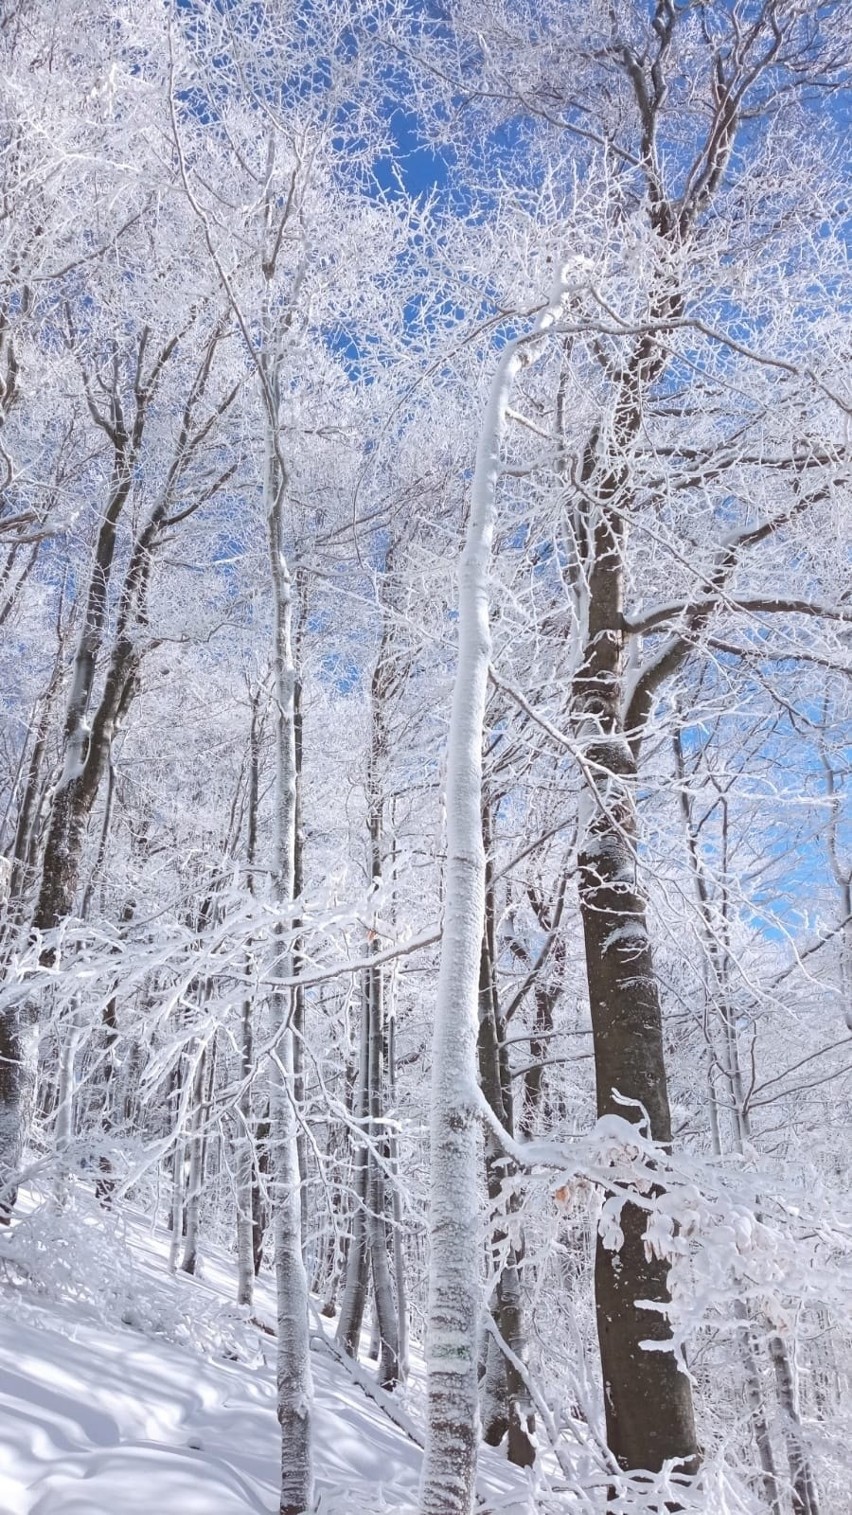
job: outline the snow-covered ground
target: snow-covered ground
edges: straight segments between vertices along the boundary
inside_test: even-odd
[[[164,1231],[152,1232],[142,1214],[126,1210],[113,1222],[115,1253],[109,1253],[94,1202],[75,1197],[71,1215],[25,1215],[1,1238],[0,1255],[6,1276],[0,1295],[0,1512],[4,1515],[267,1515],[277,1510],[279,1443],[274,1396],[275,1341],[227,1305],[234,1296],[233,1270],[221,1254],[206,1259],[202,1279],[172,1278],[167,1271],[168,1241]],[[319,1511],[324,1515],[410,1514],[415,1508],[420,1453],[402,1401],[389,1412],[366,1394],[318,1340],[312,1359],[316,1393],[314,1444]],[[481,1470],[482,1508],[496,1515],[521,1515],[533,1508],[521,1478],[495,1454],[484,1453]],[[260,1321],[274,1318],[269,1283],[261,1283],[254,1312]]]

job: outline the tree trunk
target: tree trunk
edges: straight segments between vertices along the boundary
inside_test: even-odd
[[[28,999],[7,1009],[0,1018],[0,1224],[8,1224],[16,1202],[26,1136],[30,1125],[35,1095],[35,1072],[39,1033],[36,1006]]]
[[[168,1267],[173,1274],[177,1269],[184,1232],[185,1213],[184,1209],[185,1193],[185,1143],[179,1134],[176,1139],[172,1155],[172,1194],[170,1216],[170,1241]]]
[[[524,1363],[526,1353],[517,1251],[499,1217],[501,1210],[516,1209],[516,1203],[504,1199],[503,1184],[516,1171],[491,1130],[485,1133],[486,1183],[492,1218],[491,1255],[496,1274],[495,1301],[492,1312],[499,1336],[512,1355],[503,1354],[495,1337],[489,1333],[482,1410],[483,1440],[495,1447],[507,1436],[508,1461],[527,1468],[535,1462],[534,1415],[524,1380],[512,1358]],[[486,890],[485,919],[480,966],[478,1053],[481,1089],[496,1117],[511,1135],[514,1131],[510,1081],[503,1073],[505,1062],[505,1025],[500,1016],[495,977],[495,905],[491,873],[491,806],[483,806],[483,834],[486,847]]]
[[[252,1126],[252,1080],[254,1072],[254,1047],[253,998],[247,989],[241,1009],[239,1061],[241,1087],[236,1116],[235,1188],[236,1192],[238,1281],[237,1300],[240,1305],[252,1306],[255,1277],[253,1191],[255,1153]],[[254,873],[257,851],[257,827],[260,765],[259,691],[253,696],[249,740],[249,772],[248,777],[246,863],[248,893],[254,896]],[[251,955],[247,950],[245,965],[247,979],[252,969]]]
[[[313,1489],[311,1448],[312,1386],[309,1355],[308,1286],[302,1251],[301,1179],[298,1148],[299,1130],[296,1112],[296,1066],[295,1039],[287,990],[274,988],[270,997],[270,1021],[276,1044],[272,1059],[270,1114],[273,1182],[273,1210],[278,1326],[277,1412],[282,1435],[280,1515],[304,1515],[313,1508]],[[274,663],[276,766],[273,885],[278,914],[272,968],[274,977],[286,976],[291,968],[296,840],[296,764],[295,673],[292,652],[292,587],[285,550],[283,511],[285,480],[277,448],[278,377],[273,363],[266,370],[271,392],[265,487],[275,622]],[[265,329],[273,344],[271,321],[265,321]]]
[[[112,1136],[117,1123],[117,1098],[115,1086],[116,1062],[116,1050],[119,1038],[118,1021],[118,998],[116,989],[105,1004],[102,1016],[102,1030],[103,1064],[100,1080],[100,1124],[102,1140],[106,1144]],[[98,1158],[99,1175],[95,1183],[95,1196],[107,1209],[111,1205],[115,1188],[112,1157],[110,1151],[102,1150]],[[134,917],[135,901],[132,897],[125,900],[121,914],[122,933]]]
[[[181,1271],[194,1276],[197,1270],[200,1209],[204,1185],[206,1148],[207,1142],[206,1127],[209,1114],[215,1065],[215,1052],[213,1046],[204,1049],[200,1055],[193,1083],[191,1128],[188,1142],[189,1168],[184,1223],[184,1250],[180,1265]]]
[[[295,808],[293,832],[293,895],[295,900],[300,900],[304,890],[304,831],[302,789],[303,757],[302,650],[307,618],[307,578],[300,566],[296,571],[298,614],[295,640],[293,706],[295,781]],[[291,1016],[294,1038],[294,1099],[304,1121],[305,1097],[305,1019],[306,1003],[304,986],[299,982],[292,990]],[[301,1229],[306,1268],[311,1267],[307,1254],[309,1228],[308,1146],[304,1126],[301,1121],[296,1129],[300,1176]],[[302,922],[294,917],[293,927],[296,933],[292,953],[294,975],[301,977],[304,968],[303,945],[299,932]]]
[[[380,1377],[383,1388],[394,1389],[400,1377],[399,1318],[394,1300],[389,1259],[385,1169],[390,1154],[385,1121],[385,1062],[386,1032],[384,971],[378,964],[368,970],[365,1007],[368,1015],[369,1210],[368,1229],[376,1320],[380,1343]],[[390,675],[389,650],[389,620],[384,614],[381,643],[371,682],[371,738],[367,779],[368,825],[371,883],[374,899],[381,887],[384,868],[383,806],[381,765],[387,750],[386,702]],[[375,956],[379,947],[378,920],[374,917],[369,935],[369,952]],[[390,550],[386,557],[386,573],[391,559]]]
[[[580,856],[580,898],[594,1044],[598,1117],[614,1114],[633,1122],[647,1119],[650,1138],[666,1147],[672,1141],[659,998],[646,922],[645,902],[636,880],[635,823],[629,789],[613,785],[594,795],[599,807]],[[688,1472],[697,1468],[698,1454],[689,1381],[670,1351],[642,1349],[642,1340],[665,1343],[671,1336],[664,1312],[639,1306],[638,1299],[668,1304],[668,1263],[645,1252],[645,1211],[627,1202],[621,1213],[622,1247],[614,1252],[598,1236],[595,1265],[596,1312],[603,1381],[608,1445],[623,1469],[659,1471],[667,1459],[679,1460]],[[628,782],[633,776],[623,741],[589,750],[589,760]]]
[[[34,738],[18,812],[11,852],[11,869],[8,894],[8,908],[2,929],[4,957],[25,915],[25,901],[35,873],[32,864],[38,845],[40,802],[46,782],[45,773],[45,754],[53,713],[53,705],[61,686],[64,643],[60,632],[56,657],[50,680],[44,694],[37,703],[38,719],[35,723],[35,710],[30,723],[34,728]]]
[[[267,1216],[265,1193],[269,1171],[270,1141],[270,1126],[269,1107],[267,1102],[266,1110],[256,1127],[253,1148],[252,1187],[251,1201],[253,1262],[255,1278],[259,1275],[263,1262],[264,1244]]]
[[[58,1089],[54,1133],[56,1153],[66,1155],[72,1144],[76,1128],[76,1061],[82,1033],[79,1011],[75,1008],[72,1012],[68,1026],[61,1034],[59,1053]]]
[[[336,1340],[348,1356],[357,1358],[367,1296],[369,1252],[366,1209],[368,1196],[369,1152],[366,1142],[362,1139],[356,1153],[352,1193],[354,1209],[346,1257],[344,1285],[336,1336]],[[366,1134],[369,1115],[369,1073],[370,1017],[368,981],[365,977],[362,1001],[359,1047],[359,1062],[354,1104],[354,1114],[360,1130]]]
[[[819,1515],[818,1497],[804,1441],[796,1397],[792,1369],[785,1343],[776,1333],[769,1340],[770,1355],[775,1376],[779,1407],[781,1411],[791,1479],[793,1515]]]
[[[374,1298],[380,1341],[381,1366],[380,1379],[383,1389],[392,1390],[399,1382],[399,1355],[398,1322],[391,1280],[388,1251],[385,1181],[382,1163],[387,1158],[382,1116],[383,1014],[383,984],[381,967],[368,970],[370,1011],[369,1060],[370,1089],[369,1230]]]
[[[579,850],[579,891],[594,1049],[598,1116],[616,1115],[647,1126],[648,1137],[666,1147],[672,1139],[658,986],[646,920],[646,900],[637,876],[636,754],[650,703],[635,717],[626,698],[625,635],[623,619],[625,518],[629,507],[627,458],[641,420],[640,396],[661,363],[653,345],[639,339],[625,373],[615,411],[611,449],[594,433],[583,461],[584,484],[599,502],[582,529],[591,540],[586,594],[587,628],[584,657],[573,683],[573,728],[584,753],[586,819]],[[642,1349],[641,1342],[667,1343],[668,1263],[645,1252],[645,1213],[628,1202],[621,1212],[622,1245],[616,1253],[597,1238],[595,1268],[596,1315],[603,1383],[608,1446],[622,1469],[659,1471],[668,1458],[695,1472],[699,1463],[690,1384],[671,1351]],[[664,1308],[642,1309],[636,1300],[647,1300]]]
[[[477,1073],[479,974],[485,914],[485,856],[482,833],[482,749],[491,640],[489,608],[489,570],[496,515],[496,494],[506,414],[516,373],[535,355],[528,337],[507,342],[496,369],[478,443],[467,534],[459,574],[458,661],[454,684],[447,753],[447,851],[444,918],[432,1054],[429,1223],[430,1267],[427,1325],[427,1435],[420,1491],[420,1515],[470,1515],[474,1499],[478,1429],[478,1333],[481,1299],[482,1232]],[[551,326],[563,304],[563,275],[529,335],[536,336]]]

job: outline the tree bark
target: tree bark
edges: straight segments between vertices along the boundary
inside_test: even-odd
[[[386,1207],[386,1189],[382,1164],[386,1159],[386,1146],[382,1113],[382,1077],[384,1044],[383,983],[381,967],[368,970],[370,1010],[370,1043],[369,1066],[370,1082],[369,1233],[374,1297],[380,1341],[380,1380],[383,1388],[390,1390],[396,1387],[400,1377],[398,1325],[389,1264]]]
[[[200,1212],[204,1184],[207,1141],[206,1125],[209,1115],[215,1066],[215,1045],[204,1049],[199,1058],[194,1081],[192,1098],[193,1104],[188,1144],[189,1154],[189,1166],[184,1223],[184,1248],[180,1266],[181,1271],[194,1276],[197,1271]]]
[[[485,856],[482,833],[482,748],[491,644],[488,577],[496,514],[496,493],[507,410],[516,373],[534,356],[530,340],[551,326],[562,306],[564,286],[561,274],[559,283],[528,337],[507,342],[496,369],[478,443],[467,534],[459,574],[459,638],[447,753],[447,852],[444,917],[432,1054],[429,1229],[430,1269],[427,1326],[427,1434],[420,1493],[420,1515],[470,1515],[474,1497],[478,1432],[478,1334],[481,1299],[482,1228],[477,1073],[479,974],[485,914]]]
[[[367,1296],[369,1253],[366,1210],[368,1195],[369,1151],[366,1142],[362,1137],[356,1152],[352,1196],[354,1207],[346,1256],[343,1293],[336,1335],[337,1342],[348,1356],[357,1358]],[[362,993],[362,1009],[359,1038],[359,1058],[353,1111],[361,1132],[367,1134],[369,1114],[369,1075],[370,1015],[368,982],[366,977]]]
[[[252,1306],[255,1274],[253,1192],[254,1163],[257,1159],[254,1150],[252,1119],[252,1080],[254,1073],[254,1009],[252,997],[247,990],[241,1009],[239,1058],[241,1089],[237,1107],[237,1129],[235,1171],[238,1277],[237,1300],[240,1305]],[[246,863],[248,893],[254,896],[254,872],[257,856],[258,806],[260,763],[259,703],[260,695],[258,690],[252,697],[249,739],[249,769],[248,773]],[[246,973],[251,972],[251,957],[246,951]]]
[[[282,1435],[280,1515],[306,1515],[314,1503],[311,1448],[312,1398],[308,1321],[308,1286],[302,1248],[301,1178],[298,1145],[299,1130],[296,1112],[296,1053],[290,1001],[285,990],[275,988],[270,997],[270,1021],[276,1042],[270,1091],[270,1119],[273,1177],[273,1212],[278,1319],[277,1412]],[[265,487],[275,624],[273,663],[276,710],[275,728],[276,752],[273,887],[278,913],[272,969],[274,977],[287,976],[291,968],[297,809],[296,776],[295,672],[292,649],[292,583],[285,551],[283,511],[285,480],[277,448],[278,375],[274,360],[266,368],[270,406]],[[267,319],[263,325],[273,347],[271,320]]]
[[[267,1101],[265,1112],[257,1124],[254,1135],[251,1208],[252,1222],[252,1250],[255,1279],[259,1274],[263,1265],[264,1243],[267,1221],[267,1209],[265,1197],[269,1171],[270,1139],[270,1125],[269,1106]]]
[[[495,1297],[492,1313],[499,1336],[509,1349],[511,1356],[502,1352],[498,1340],[489,1333],[482,1410],[483,1438],[487,1444],[497,1447],[506,1435],[508,1461],[527,1468],[535,1463],[534,1414],[522,1375],[513,1359],[524,1363],[527,1354],[523,1320],[518,1253],[499,1214],[518,1207],[504,1196],[504,1182],[516,1172],[492,1131],[485,1131],[486,1183],[492,1218],[491,1253],[496,1274]],[[483,806],[483,833],[486,850],[485,922],[480,967],[478,1054],[481,1090],[501,1125],[514,1135],[513,1103],[505,1056],[505,1024],[500,1016],[495,975],[495,908],[491,858],[493,843],[491,805]]]
[[[625,740],[590,747],[588,757],[620,782],[598,787],[594,799],[598,808],[579,859],[579,887],[594,1045],[598,1117],[615,1114],[627,1120],[647,1121],[649,1138],[667,1147],[672,1142],[659,996],[646,920],[646,906],[636,878],[635,821],[629,784],[634,774]],[[595,1268],[596,1314],[603,1381],[608,1445],[623,1469],[659,1471],[667,1459],[678,1459],[687,1471],[695,1471],[699,1461],[689,1380],[670,1351],[642,1349],[644,1339],[664,1344],[671,1336],[664,1312],[640,1307],[638,1299],[668,1304],[668,1263],[645,1252],[645,1212],[628,1201],[620,1214],[624,1241],[617,1253],[597,1238]]]

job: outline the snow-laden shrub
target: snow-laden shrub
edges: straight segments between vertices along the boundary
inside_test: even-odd
[[[207,1354],[253,1362],[257,1357],[257,1335],[245,1319],[246,1311],[232,1305],[189,1277],[169,1278],[137,1248],[130,1245],[122,1212],[105,1211],[91,1193],[82,1186],[70,1186],[66,1195],[45,1197],[29,1213],[21,1214],[10,1229],[0,1232],[0,1267],[11,1285],[25,1285],[50,1299],[76,1303],[105,1324],[122,1324],[147,1336],[195,1348]]]

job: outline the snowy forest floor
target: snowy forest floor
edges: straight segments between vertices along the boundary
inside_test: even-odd
[[[17,1221],[0,1239],[0,1508],[3,1515],[256,1515],[278,1510],[279,1435],[275,1412],[275,1341],[235,1307],[235,1268],[223,1253],[206,1255],[200,1279],[168,1273],[169,1234],[129,1207],[106,1218],[86,1189],[77,1189],[62,1209],[23,1196]],[[385,1411],[321,1343],[319,1320],[312,1362],[315,1387],[314,1447],[320,1515],[360,1515],[414,1511],[419,1473],[419,1420],[423,1389],[422,1363],[415,1357],[410,1384]],[[498,1454],[484,1451],[480,1468],[481,1507],[497,1515],[520,1515],[531,1508],[529,1490]],[[261,1278],[252,1315],[267,1326],[275,1317],[271,1279]],[[371,1370],[361,1367],[355,1373],[368,1382]]]

